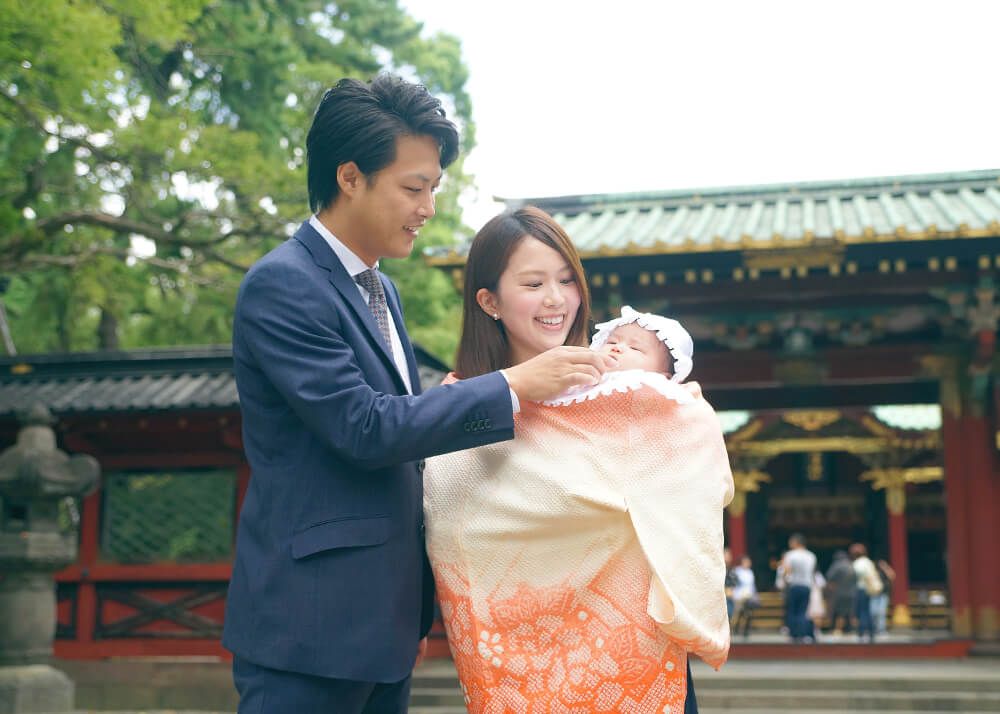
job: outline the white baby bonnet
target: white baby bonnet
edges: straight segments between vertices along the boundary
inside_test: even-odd
[[[595,325],[596,332],[592,339],[591,348],[598,349],[604,345],[611,334],[617,328],[634,322],[657,335],[658,339],[665,343],[673,359],[673,374],[669,380],[680,384],[688,377],[693,367],[693,341],[687,330],[676,320],[650,313],[639,313],[629,306],[622,306],[621,317]]]

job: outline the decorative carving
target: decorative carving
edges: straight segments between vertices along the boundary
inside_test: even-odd
[[[758,418],[753,420],[735,432],[727,436],[727,443],[734,444],[752,440],[764,427],[764,421]]]
[[[808,454],[807,469],[807,477],[809,481],[816,482],[822,481],[824,477],[824,469],[822,453],[816,452]]]
[[[780,249],[767,251],[748,251],[743,254],[743,267],[761,270],[768,270],[795,269],[800,267],[811,268],[824,268],[832,264],[839,264],[843,261],[844,247],[828,247],[824,248],[809,247],[803,248]]]
[[[828,374],[828,369],[826,365],[816,360],[788,360],[777,362],[774,367],[774,374],[777,379],[785,384],[794,385],[801,384],[805,385],[812,384],[819,384],[825,382]]]
[[[841,413],[837,410],[828,410],[819,409],[815,410],[793,411],[783,414],[784,421],[803,430],[813,432],[818,431],[841,419]]]
[[[749,471],[734,470],[733,474],[734,482],[734,497],[728,507],[729,512],[736,517],[740,517],[745,513],[746,505],[746,493],[751,492],[760,492],[760,483],[769,483],[772,479],[768,474],[757,470]]]
[[[861,474],[861,481],[870,481],[874,490],[886,490],[886,497],[887,509],[894,515],[902,515],[906,510],[905,487],[907,483],[925,483],[942,480],[944,476],[943,468],[939,466],[930,466],[911,468],[892,468],[872,469]]]

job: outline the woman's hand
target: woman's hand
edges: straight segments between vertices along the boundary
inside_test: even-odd
[[[535,401],[543,401],[554,397],[575,386],[588,386],[598,383],[605,371],[616,366],[617,362],[613,355],[603,355],[588,348],[572,346],[560,346],[546,351],[516,366],[501,370],[507,379],[510,386],[520,400]]]

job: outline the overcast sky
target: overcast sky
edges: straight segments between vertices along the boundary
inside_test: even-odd
[[[1000,168],[1000,2],[993,0],[837,0],[695,2],[620,0],[610,2],[527,0],[400,0],[428,31],[443,30],[460,37],[469,73],[478,144],[466,164],[475,175],[480,193],[465,200],[466,222],[475,229],[499,208],[489,199],[650,190]]]

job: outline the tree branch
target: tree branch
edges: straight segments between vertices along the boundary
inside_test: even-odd
[[[210,239],[188,239],[178,235],[176,230],[168,230],[153,223],[133,219],[123,216],[117,216],[107,213],[81,210],[68,212],[40,219],[36,222],[36,227],[47,235],[55,233],[67,225],[88,225],[106,228],[116,233],[135,233],[164,244],[186,246],[199,249],[217,245],[229,239],[233,232]]]
[[[108,163],[119,161],[118,157],[82,138],[68,137],[56,132],[51,131],[46,127],[44,122],[31,111],[27,105],[16,97],[9,94],[4,90],[0,89],[0,97],[10,102],[27,121],[40,132],[71,144],[88,150],[95,156]]]

